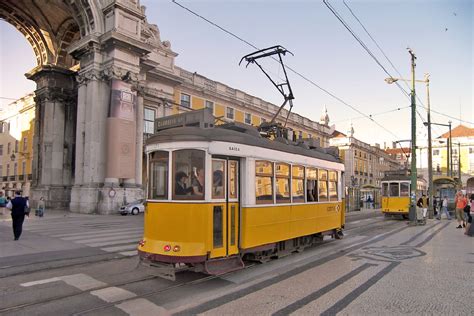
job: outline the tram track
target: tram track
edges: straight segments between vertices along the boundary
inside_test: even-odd
[[[182,287],[189,286],[209,281],[227,276],[235,272],[230,272],[225,274],[216,276],[204,276],[193,280],[187,281],[149,292],[134,297],[131,299],[145,298],[158,294],[178,289]],[[77,297],[88,292],[80,291],[82,292],[63,295],[57,295],[40,301],[27,303],[0,309],[0,314],[6,313],[10,313],[24,309],[42,305],[71,298]],[[345,231],[360,231],[360,233],[370,230],[378,230],[383,228],[395,226],[398,222],[392,220],[387,226],[387,221],[379,220],[374,216],[365,224],[349,228]],[[121,287],[152,280],[160,278],[156,276],[145,276],[134,280],[130,280],[108,284],[93,289],[94,291],[104,289],[111,287]],[[112,303],[107,303],[74,313],[73,315],[83,315],[113,307],[121,302],[114,302]],[[58,269],[97,263],[126,259],[130,259],[130,257],[115,257],[102,260],[84,262],[67,265],[62,265],[54,269]],[[311,248],[315,249],[333,245],[334,242],[326,241]],[[253,262],[246,262],[244,269],[248,269],[261,264]],[[45,268],[31,272],[30,274],[44,270],[51,270],[50,266]],[[15,275],[11,275],[3,277],[1,279]],[[352,243],[347,246],[348,247],[352,246]],[[359,243],[354,241],[354,244]]]

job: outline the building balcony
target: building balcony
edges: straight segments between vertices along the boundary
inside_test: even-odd
[[[16,181],[16,175],[11,175],[13,176],[9,176],[9,181]]]
[[[23,181],[25,179],[25,175],[19,175],[18,177],[19,181]]]
[[[3,182],[7,182],[8,180],[8,176],[3,176],[2,179]]]
[[[27,176],[27,180],[32,180],[32,174],[28,174]]]
[[[359,173],[356,169],[355,174],[356,175],[360,174]]]

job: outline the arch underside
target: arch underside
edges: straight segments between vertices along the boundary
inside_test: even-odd
[[[82,37],[95,31],[97,24],[93,6],[90,5],[95,1],[81,0],[77,1],[71,0],[4,0],[0,2],[0,18],[12,25],[21,32],[30,44],[36,57],[37,65],[54,65],[66,68],[70,68],[78,64],[77,60],[67,53],[67,49],[71,43],[73,43]]]

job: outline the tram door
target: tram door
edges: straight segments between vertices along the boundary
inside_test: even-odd
[[[213,205],[212,224],[212,248],[210,256],[212,258],[230,256],[238,253],[239,219],[239,161],[230,159],[212,159],[212,194]]]

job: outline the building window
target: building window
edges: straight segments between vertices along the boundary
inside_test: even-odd
[[[0,177],[4,176],[3,175],[3,165],[0,165]]]
[[[298,139],[302,139],[303,137],[303,133],[304,132],[300,131],[298,133]]]
[[[469,150],[469,154],[473,154],[474,152],[474,148],[472,147],[470,147]]]
[[[234,109],[230,107],[227,107],[226,117],[229,119],[234,120]]]
[[[181,103],[180,101],[181,106],[188,108],[191,108],[191,99],[190,95],[181,93]]]
[[[247,124],[251,124],[251,114],[249,113],[245,113],[245,123]]]
[[[7,164],[7,169],[6,174],[7,178],[10,174],[10,166],[11,165]]]
[[[7,146],[7,154],[9,155],[11,152],[11,143],[9,142]]]
[[[18,153],[19,151],[19,142],[17,139],[15,142],[15,152]]]
[[[14,166],[14,168],[13,173],[15,177],[17,174],[18,165],[15,161]]]
[[[154,132],[155,111],[155,110],[148,108],[144,108],[144,133],[147,134],[153,134]]]
[[[21,174],[26,175],[26,161],[23,161],[22,164],[22,170]]]
[[[25,136],[23,139],[23,152],[26,152],[27,151],[27,147],[28,143],[27,144],[27,139]]]
[[[357,150],[354,150],[354,156],[357,156]]]
[[[0,156],[3,156],[3,144],[1,144],[0,147]]]
[[[214,110],[214,102],[207,100],[205,102],[205,108],[211,109],[212,113]]]
[[[268,161],[255,161],[256,179],[255,177],[256,185],[256,204],[273,204],[273,163]]]
[[[308,134],[308,139],[312,139],[312,134]]]
[[[433,150],[433,156],[438,156],[440,152],[438,149],[437,150]]]

